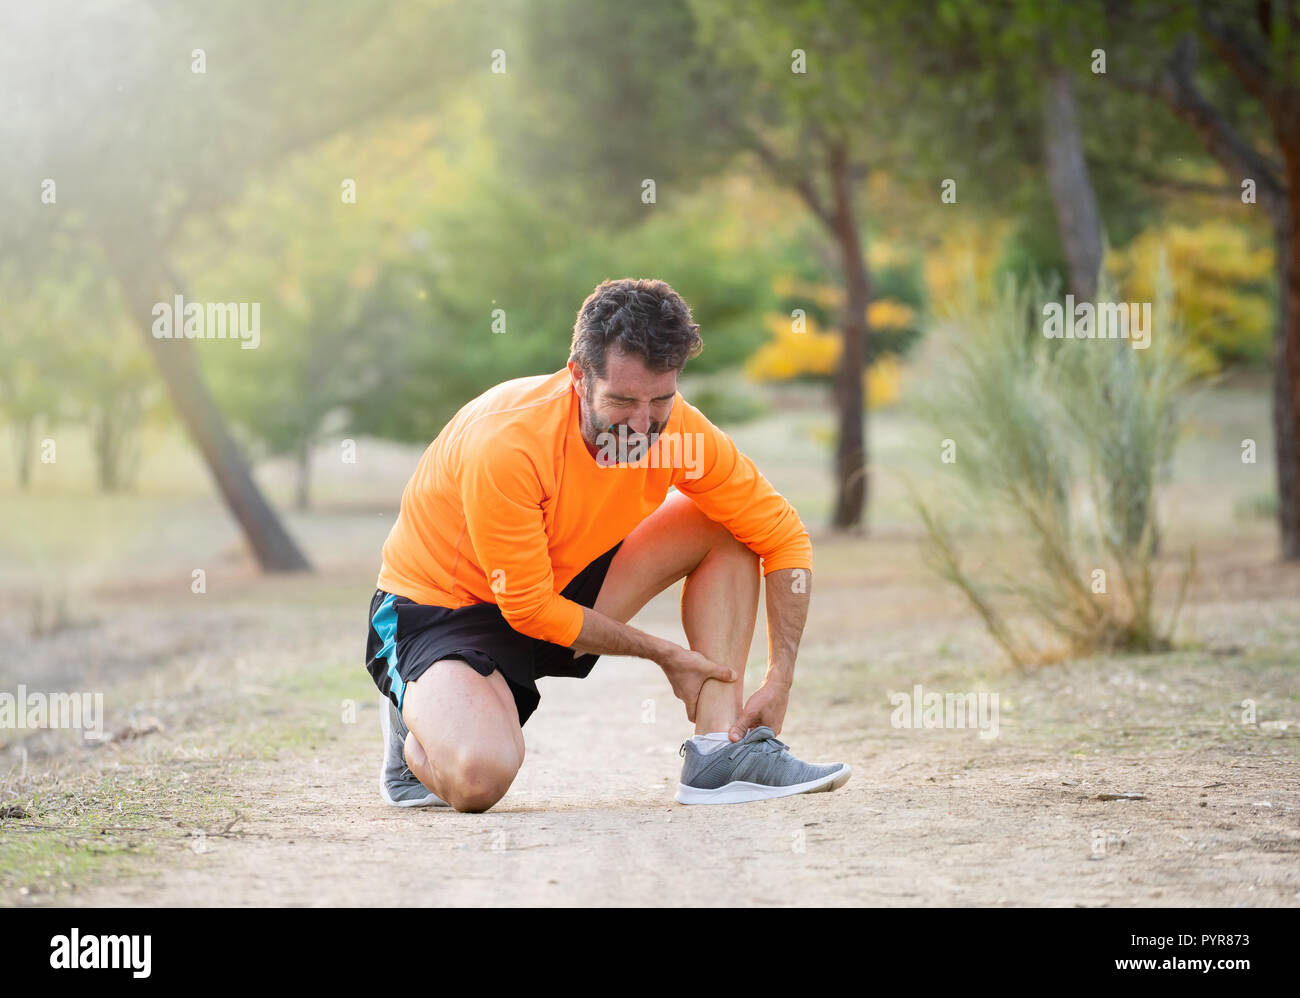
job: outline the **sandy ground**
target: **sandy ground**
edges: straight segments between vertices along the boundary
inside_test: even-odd
[[[330,754],[264,768],[238,788],[247,817],[234,837],[208,840],[205,854],[175,853],[158,875],[89,891],[62,902],[80,905],[852,905],[1251,906],[1295,905],[1300,897],[1294,761],[1274,758],[1226,759],[1214,753],[1170,752],[1157,757],[1077,759],[998,746],[971,763],[971,745],[902,746],[865,753],[806,736],[792,740],[819,758],[847,758],[855,776],[841,791],[733,807],[684,807],[671,801],[677,747],[651,731],[596,722],[624,698],[610,680],[595,680],[529,733],[529,757],[508,797],[485,815],[462,815],[442,809],[399,811],[381,805],[374,788],[375,739],[359,731]],[[1092,794],[1121,788],[1145,790],[1154,800],[1100,803]]]
[[[718,905],[1297,906],[1300,892],[1300,566],[1279,566],[1271,522],[1239,518],[1237,507],[1269,486],[1269,468],[1240,464],[1237,444],[1268,423],[1262,388],[1213,397],[1183,447],[1180,477],[1169,492],[1170,552],[1197,538],[1201,569],[1182,618],[1183,650],[1164,655],[1088,659],[1020,674],[1007,669],[967,606],[919,563],[915,521],[902,515],[900,486],[882,475],[869,539],[817,538],[813,601],[783,739],[807,761],[848,761],[854,776],[840,791],[737,806],[689,807],[674,803],[681,742],[692,732],[661,674],[650,662],[605,658],[588,680],[543,679],[543,704],[525,728],[527,759],[510,793],[486,814],[387,808],[378,797],[379,699],[362,666],[365,620],[379,549],[415,453],[367,442],[359,466],[320,463],[332,503],[290,520],[321,571],[311,579],[258,577],[190,452],[179,444],[155,456],[155,495],[90,501],[74,490],[25,499],[0,494],[0,511],[11,528],[0,564],[0,688],[105,689],[110,726],[137,725],[141,737],[86,753],[46,734],[0,732],[0,905]],[[782,417],[738,431],[737,442],[815,522],[829,494],[820,450],[798,435],[799,419]],[[894,728],[889,694],[921,684],[927,692],[992,692],[999,696],[999,732]],[[872,430],[883,466],[917,467],[916,433],[882,416]],[[51,633],[33,636],[30,592],[67,586],[70,619]],[[638,616],[637,626],[682,640],[671,591]],[[762,621],[750,657],[750,691],[764,668]],[[190,594],[191,569],[208,570],[208,594]],[[340,697],[358,701],[355,724],[340,721]],[[94,517],[102,543],[88,547],[82,535]],[[1258,724],[1243,724],[1242,702],[1255,702]],[[1141,792],[1142,800],[1100,800],[1097,796]]]
[[[898,586],[899,606],[878,605],[853,618],[833,599],[817,601],[790,714],[781,736],[803,759],[850,762],[854,777],[839,791],[736,806],[690,807],[674,803],[681,742],[690,732],[664,680],[651,663],[606,657],[588,680],[543,679],[543,705],[526,726],[527,758],[509,795],[485,814],[385,807],[376,793],[380,746],[377,698],[367,699],[356,721],[309,750],[206,773],[225,788],[238,819],[224,835],[162,842],[160,859],[142,874],[16,903],[87,905],[770,905],[1293,906],[1300,903],[1300,772],[1297,768],[1295,647],[1300,643],[1300,596],[1293,592],[1192,608],[1204,654],[1088,661],[981,680],[958,663],[988,643],[967,615],[936,619],[936,603],[905,620],[906,586]],[[888,692],[909,689],[915,681],[937,690],[994,690],[1001,700],[998,738],[981,739],[976,731],[893,728]],[[637,623],[672,636],[675,608],[671,591],[651,605]],[[1290,718],[1248,728],[1233,713],[1245,697],[1259,697],[1261,718]],[[1251,637],[1270,627],[1272,655],[1251,659]],[[1144,800],[1098,800],[1097,794],[1142,792]],[[882,614],[896,621],[888,633],[873,626]],[[751,672],[762,659],[758,637]]]

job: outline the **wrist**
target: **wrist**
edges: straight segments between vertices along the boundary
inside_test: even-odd
[[[791,669],[780,669],[770,666],[762,682],[762,686],[769,686],[788,690],[792,687],[793,677]]]
[[[665,667],[671,664],[682,650],[680,646],[673,642],[665,639],[655,639],[655,643],[651,648],[652,653],[649,657],[659,665]]]

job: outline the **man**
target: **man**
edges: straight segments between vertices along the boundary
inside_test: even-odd
[[[802,763],[775,736],[781,729],[809,599],[812,544],[796,512],[734,444],[676,391],[678,374],[703,345],[687,304],[662,280],[604,281],[578,311],[567,369],[499,384],[462,408],[427,449],[403,494],[400,513],[389,535],[371,607],[366,667],[388,701],[382,713],[386,749],[380,793],[393,806],[447,805],[459,811],[485,811],[504,796],[524,760],[523,725],[540,702],[538,676],[587,677],[601,653],[646,658],[660,665],[697,731],[679,750],[685,760],[676,799],[683,803],[736,803],[839,788],[850,778],[848,765]],[[689,649],[627,624],[649,600],[683,578],[682,621]],[[761,563],[766,582],[770,664],[761,687],[742,706],[744,670],[756,620]]]

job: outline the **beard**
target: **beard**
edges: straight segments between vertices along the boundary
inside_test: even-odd
[[[647,434],[639,434],[629,428],[626,423],[607,423],[596,414],[593,402],[593,392],[589,389],[585,395],[585,405],[580,406],[580,426],[584,441],[590,447],[598,449],[605,453],[617,453],[619,463],[631,460],[637,460],[653,447],[663,429],[664,423],[652,421]]]

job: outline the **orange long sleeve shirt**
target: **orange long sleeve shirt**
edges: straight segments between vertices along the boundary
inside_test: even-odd
[[[690,496],[706,515],[723,525],[762,559],[764,575],[783,568],[812,569],[812,543],[796,511],[771,485],[726,434],[677,393],[658,445],[644,459],[603,468],[583,443],[578,396],[567,367],[553,374],[522,378],[500,383],[463,407],[427,448],[403,493],[400,512],[384,545],[377,588],[421,603],[454,608],[480,602],[496,602],[508,624],[521,633],[568,647],[584,625],[583,607],[559,594],[579,572],[625,537],[663,502],[671,486]]]

